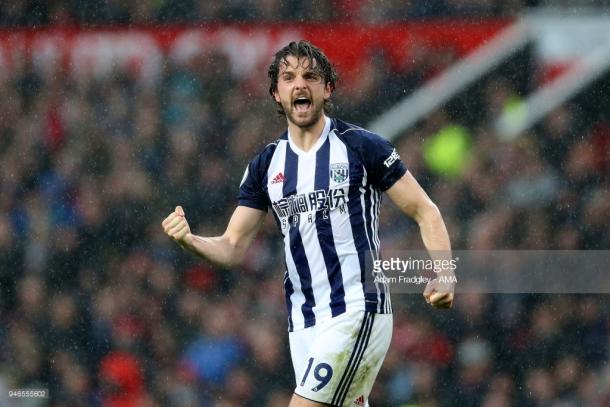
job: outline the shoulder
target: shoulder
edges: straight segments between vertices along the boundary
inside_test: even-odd
[[[338,119],[333,119],[335,133],[338,138],[348,146],[358,150],[370,148],[374,148],[377,146],[390,144],[388,140],[375,133],[356,125],[345,122]]]
[[[283,141],[287,139],[286,138],[284,134],[283,136],[270,143],[267,144],[259,153],[256,157],[267,158],[268,156],[268,158],[272,157],[276,150],[278,145]]]
[[[266,170],[279,144],[283,141],[287,140],[287,133],[285,133],[274,141],[266,145],[251,161],[250,165],[256,167],[253,169],[262,170]]]
[[[372,164],[380,160],[382,161],[391,156],[395,151],[394,145],[388,140],[377,134],[355,125],[347,123],[337,119],[333,119],[335,126],[334,130],[337,137],[345,144],[347,148],[353,151],[366,163]]]

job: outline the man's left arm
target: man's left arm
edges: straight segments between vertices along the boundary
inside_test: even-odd
[[[423,242],[430,255],[433,259],[440,256],[447,260],[451,260],[451,247],[448,233],[440,212],[438,208],[421,187],[412,175],[408,171],[386,191],[391,200],[407,215],[413,219],[419,226]],[[427,302],[437,308],[450,308],[454,300],[453,285],[440,284],[436,278],[428,284],[423,294]],[[439,274],[451,274],[454,272],[447,270],[441,270]]]

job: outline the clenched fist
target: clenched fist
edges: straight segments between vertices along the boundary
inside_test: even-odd
[[[162,225],[166,234],[172,238],[177,243],[181,246],[186,248],[189,244],[189,240],[191,236],[189,225],[185,217],[184,209],[181,206],[177,206],[174,212],[171,213],[163,220]]]
[[[429,282],[425,289],[423,294],[426,300],[426,302],[436,308],[451,308],[453,304],[454,296],[454,283],[446,283],[440,282],[438,278],[436,278]]]

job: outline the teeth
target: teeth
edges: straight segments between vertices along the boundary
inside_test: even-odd
[[[309,109],[311,105],[311,101],[306,97],[299,97],[295,99],[294,104],[295,108],[297,112],[304,112],[308,110]]]

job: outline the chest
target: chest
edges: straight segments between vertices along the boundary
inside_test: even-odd
[[[305,156],[297,156],[289,152],[281,159],[271,163],[267,176],[266,190],[273,209],[278,218],[289,218],[295,215],[301,216],[306,215],[315,217],[318,212],[325,217],[332,211],[343,213],[350,198],[357,192],[363,181],[364,171],[360,163],[350,158],[346,152],[338,150],[327,154],[313,154]]]

